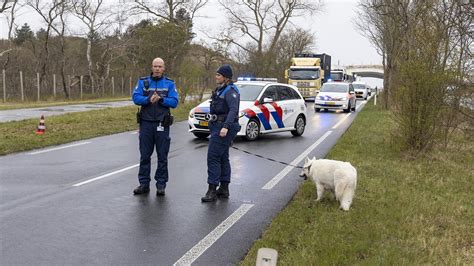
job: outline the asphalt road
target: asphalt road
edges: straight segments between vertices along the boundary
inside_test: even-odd
[[[154,186],[148,196],[132,196],[132,190],[137,185],[138,159],[138,135],[134,132],[127,132],[49,148],[0,157],[0,264],[7,265],[179,265],[192,263],[196,265],[229,265],[238,263],[272,220],[289,202],[302,181],[298,176],[300,170],[251,155],[231,148],[232,180],[230,187],[230,199],[205,204],[200,201],[207,189],[207,175],[206,158],[208,141],[196,139],[187,130],[187,122],[179,122],[172,126],[171,133],[172,140],[169,161],[170,180],[164,197],[156,198]],[[265,135],[255,142],[248,142],[238,139],[233,143],[236,147],[280,161],[301,165],[306,155],[322,158],[344,133],[360,110],[362,101],[358,101],[357,113],[314,112],[312,104],[308,103],[308,122],[306,130],[302,137],[294,137],[288,132]],[[157,169],[155,160],[152,170]]]
[[[0,110],[0,122],[16,121],[33,118],[40,118],[42,114],[46,117],[57,115],[61,115],[67,113],[74,112],[89,111],[95,109],[110,108],[127,106],[135,104],[130,100],[126,101],[106,102],[101,103],[79,104],[73,105],[55,106],[35,108],[16,109],[8,110]]]

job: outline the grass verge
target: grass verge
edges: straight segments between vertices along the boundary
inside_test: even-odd
[[[80,140],[137,129],[136,117],[137,105],[117,108],[109,108],[84,112],[70,113],[64,115],[47,117],[45,118],[46,134],[40,135],[35,134],[39,121],[38,119],[32,119],[0,123],[0,134],[2,137],[0,140],[0,155],[4,155],[10,153],[23,151]],[[178,105],[178,108],[171,110],[175,117],[175,121],[181,121],[187,118],[190,109],[196,105],[197,104],[192,102]]]
[[[241,264],[246,265],[255,265],[257,250],[262,247],[275,248],[278,252],[278,265],[350,265],[357,264],[380,265],[410,265],[427,264],[470,265],[474,260],[474,188],[474,161],[473,144],[460,136],[448,149],[432,153],[428,157],[411,160],[401,155],[390,141],[390,132],[396,126],[391,122],[389,112],[379,110],[369,103],[358,116],[350,128],[328,155],[328,158],[351,162],[358,169],[358,185],[354,202],[350,212],[344,212],[338,209],[338,203],[329,199],[328,195],[319,203],[315,202],[316,194],[313,181],[305,181],[289,204],[272,222],[260,239],[256,241]]]

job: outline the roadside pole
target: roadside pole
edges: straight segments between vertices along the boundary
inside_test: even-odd
[[[6,102],[6,76],[5,69],[2,70],[2,71],[3,91],[3,102]]]

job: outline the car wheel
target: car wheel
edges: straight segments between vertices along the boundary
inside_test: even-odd
[[[295,130],[291,131],[291,134],[294,136],[301,136],[304,132],[306,123],[303,115],[299,115],[296,120],[295,123]]]
[[[320,112],[320,108],[314,108],[315,112]]]
[[[253,118],[248,121],[245,131],[245,136],[244,136],[246,140],[251,141],[255,140],[258,138],[260,131],[260,125],[257,119]]]
[[[326,108],[323,110],[326,112],[330,111]]]
[[[202,139],[208,138],[207,137],[211,134],[209,133],[197,132],[193,132],[193,133],[195,136],[196,137]]]

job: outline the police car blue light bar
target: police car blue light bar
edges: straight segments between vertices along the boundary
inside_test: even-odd
[[[276,82],[278,81],[277,78],[268,78],[252,77],[238,77],[237,81],[267,81]]]

